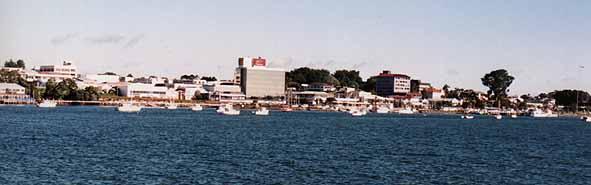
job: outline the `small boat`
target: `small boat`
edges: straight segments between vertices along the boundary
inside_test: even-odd
[[[227,104],[221,107],[217,110],[218,113],[224,115],[239,115],[240,113],[240,111],[233,108],[234,107],[230,104]]]
[[[502,119],[502,115],[499,114],[494,116],[496,118],[494,119],[501,120]]]
[[[165,109],[170,110],[176,110],[178,107],[176,103],[170,103],[166,105],[165,108]]]
[[[262,107],[258,109],[254,112],[255,115],[260,116],[265,116],[269,115],[269,110],[264,107]]]
[[[381,114],[386,114],[390,112],[390,111],[391,110],[386,107],[378,107],[380,108],[376,109],[376,113]]]
[[[203,108],[200,104],[196,104],[190,108],[192,109],[190,110],[197,112],[198,111],[202,111],[203,109]]]
[[[548,110],[544,111],[540,109],[535,109],[531,114],[532,117],[539,118],[554,118],[558,117],[558,114],[553,113],[551,110]]]
[[[398,114],[414,114],[415,112],[416,111],[412,109],[407,107],[407,108],[402,109],[398,111]]]
[[[511,114],[510,117],[510,118],[515,119],[519,117],[515,114]]]
[[[37,107],[44,108],[53,108],[57,106],[57,102],[56,102],[52,100],[43,100],[42,102],[37,104]]]
[[[464,115],[463,114],[462,119],[474,119],[474,116],[470,115]]]
[[[125,103],[117,107],[117,111],[122,112],[131,113],[136,112],[140,112],[142,108],[142,107],[136,105],[132,105],[134,104],[130,102],[129,103]]]
[[[582,120],[586,122],[591,123],[591,116],[585,116],[581,117],[584,118]]]
[[[363,109],[354,108],[350,110],[349,113],[351,116],[356,117],[363,116],[367,114],[367,111]]]

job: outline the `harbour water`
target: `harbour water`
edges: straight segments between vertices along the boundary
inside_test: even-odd
[[[490,117],[477,117],[473,120],[461,120],[457,115],[386,115],[370,114],[364,117],[352,117],[344,113],[294,112],[289,113],[271,112],[270,116],[255,116],[244,110],[240,116],[216,116],[214,109],[205,111],[146,109],[139,113],[119,113],[114,108],[96,107],[60,107],[53,109],[41,109],[29,106],[2,106],[0,110],[0,184],[591,184],[591,125],[574,118],[533,119],[525,118],[496,120]]]

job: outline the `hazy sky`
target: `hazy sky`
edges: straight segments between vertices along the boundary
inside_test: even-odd
[[[302,66],[360,70],[364,78],[377,74],[384,69],[407,74],[440,87],[447,83],[454,87],[484,89],[480,81],[483,74],[494,69],[505,68],[516,77],[511,93],[531,93],[566,88],[580,88],[591,92],[591,5],[591,1],[523,0],[505,0],[423,1],[419,0],[325,1],[318,0],[268,1],[177,1],[171,0],[151,1],[107,0],[37,1],[18,0],[10,1],[0,0],[0,61],[10,58],[23,58],[30,67],[42,64],[57,64],[66,59],[76,63],[82,73],[113,72],[139,75],[152,74],[172,77],[187,73],[216,76],[229,80],[239,56],[266,56],[273,66],[290,69]]]

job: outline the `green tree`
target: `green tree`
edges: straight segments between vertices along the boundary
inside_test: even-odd
[[[77,85],[74,80],[70,79],[65,79],[57,84],[56,91],[57,95],[57,99],[74,100],[78,100],[76,93],[78,89]]]
[[[5,62],[4,67],[11,67],[13,68],[18,67],[17,63],[14,61],[12,60],[14,59],[9,59],[9,60]]]
[[[360,88],[363,81],[361,77],[359,75],[359,71],[353,70],[337,70],[333,75],[334,78],[336,78],[341,86],[346,87]]]
[[[26,93],[26,94],[33,95],[32,93],[35,91],[35,87],[33,83],[29,82],[28,82],[16,71],[0,70],[0,83],[15,83],[20,85],[21,86],[25,87]]]
[[[449,98],[448,95],[449,97],[450,90],[450,86],[446,84],[442,87],[442,88],[444,92],[445,96],[445,98]]]
[[[483,85],[489,88],[488,93],[490,98],[494,99],[494,100],[498,107],[501,107],[502,102],[507,96],[509,86],[511,85],[515,78],[509,74],[507,70],[503,69],[499,69],[486,74],[481,79]]]
[[[11,71],[4,70],[0,71],[0,82],[3,83],[18,83],[23,80],[21,76],[20,75],[17,71]]]
[[[208,76],[204,76],[200,78],[202,79],[200,80],[211,81],[217,81],[216,77],[210,76],[212,77]]]
[[[332,76],[328,70],[322,69],[313,69],[306,67],[301,67],[303,68],[298,68],[291,71],[286,74],[286,84],[290,85],[295,83],[300,84],[322,83],[326,83],[337,86],[339,85],[339,80]]]
[[[45,89],[43,94],[43,98],[46,99],[58,99],[56,90],[57,84],[54,79],[49,79],[46,83],[45,85]]]
[[[577,104],[581,105],[588,104],[590,100],[591,102],[591,97],[589,93],[584,91],[576,90],[557,90],[555,91],[547,94],[551,97],[556,100],[556,104],[558,105],[565,106],[565,109],[569,111],[573,111],[573,113],[576,109]]]
[[[82,90],[79,90],[75,93],[77,93],[76,98],[75,100],[92,101],[98,101],[99,98],[101,93],[99,89],[95,87],[86,87],[86,88]]]
[[[198,79],[198,75],[191,74],[189,75],[183,75],[179,78],[182,80],[191,80]]]
[[[25,67],[25,63],[22,59],[18,59],[20,60],[17,60],[16,65],[16,67],[20,68],[25,69],[26,65]]]
[[[363,82],[360,89],[367,92],[376,93],[376,81],[378,77],[377,76],[373,76],[369,78],[364,82]]]

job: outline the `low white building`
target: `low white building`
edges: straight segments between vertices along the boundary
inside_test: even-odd
[[[84,74],[86,75],[81,75],[80,78],[81,79],[85,81],[92,81],[96,83],[116,83],[120,82],[121,78],[121,77],[117,75],[103,74]]]
[[[23,102],[31,102],[30,98],[26,93],[25,87],[23,87],[17,84],[13,83],[0,83],[0,103],[10,103],[8,104]]]
[[[435,100],[443,100],[441,99],[445,96],[445,92],[443,90],[434,88],[427,88],[422,91],[423,93],[423,97],[424,99]]]
[[[295,91],[297,92],[292,92],[290,95],[294,97],[297,104],[310,104],[315,105],[319,103],[325,103],[329,97],[329,95],[327,92],[317,91]]]
[[[197,96],[201,94],[209,94],[209,93],[203,86],[203,84],[199,83],[195,84],[177,83],[176,83],[173,85],[175,90],[180,92],[180,99],[192,99]]]
[[[217,100],[244,100],[245,96],[242,92],[240,86],[230,82],[222,82],[216,81],[218,82],[208,82],[207,84],[203,85],[203,88],[209,92],[209,95],[210,99]]]
[[[20,86],[19,84],[13,83],[0,83],[0,94],[7,94],[24,95],[25,93],[25,87]]]
[[[147,98],[170,99],[178,99],[178,93],[173,88],[169,88],[163,84],[156,84],[134,83],[123,83],[118,86],[120,96],[131,97]]]

